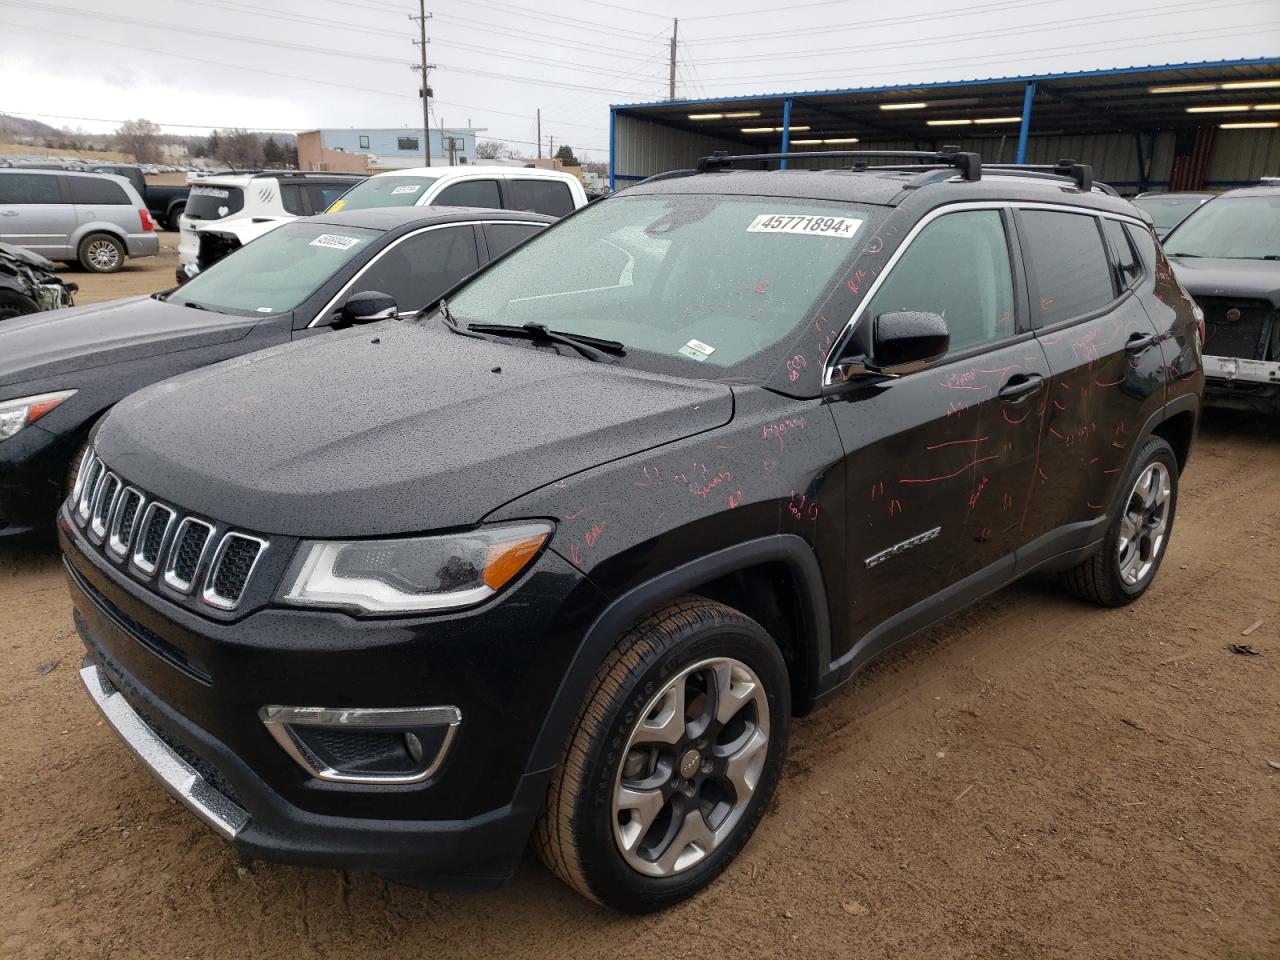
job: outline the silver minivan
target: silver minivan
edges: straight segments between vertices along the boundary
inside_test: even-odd
[[[159,254],[159,242],[154,223],[143,199],[124,177],[68,171],[12,168],[0,170],[0,240],[26,248],[53,260],[79,263],[88,272],[111,273],[121,269],[127,257],[144,257]]]

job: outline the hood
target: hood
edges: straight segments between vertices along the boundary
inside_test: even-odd
[[[27,266],[49,273],[54,273],[56,269],[54,264],[43,256],[25,248],[6,243],[0,242],[0,253],[8,256]]]
[[[1236,259],[1184,258],[1170,255],[1169,259],[1178,280],[1192,297],[1234,297],[1267,300],[1276,308],[1280,308],[1280,261]]]
[[[112,363],[119,363],[243,338],[262,318],[232,316],[170,304],[142,296],[93,305],[32,314],[0,323],[0,395],[6,385],[66,374]]]
[[[133,484],[192,511],[257,532],[317,537],[395,535],[468,525],[524,493],[580,471],[723,425],[732,418],[733,395],[726,385],[652,375],[514,344],[496,343],[451,333],[434,321],[382,323],[253,354],[149,387],[120,402],[105,420],[96,439],[99,454]]]

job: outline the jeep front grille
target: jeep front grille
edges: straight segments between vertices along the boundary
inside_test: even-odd
[[[68,507],[76,523],[95,547],[113,563],[126,565],[131,576],[180,595],[191,595],[201,603],[224,612],[239,608],[269,541],[240,531],[227,529],[215,521],[181,513],[180,509],[157,500],[108,469],[101,459],[91,452],[85,454]]]
[[[1272,359],[1267,356],[1267,341],[1271,339],[1272,327],[1277,321],[1277,313],[1268,301],[1235,298],[1197,297],[1196,302],[1204,309],[1206,324],[1206,341],[1202,350],[1206,355],[1252,359]]]

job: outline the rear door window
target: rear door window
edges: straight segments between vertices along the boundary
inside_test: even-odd
[[[129,205],[130,201],[123,188],[118,183],[99,177],[74,176],[66,178],[69,185],[70,202],[78,204],[109,205]]]
[[[1143,271],[1133,247],[1130,242],[1124,226],[1121,222],[1108,218],[1102,218],[1103,230],[1112,249],[1118,290],[1128,290],[1142,275]]]
[[[240,211],[244,205],[244,191],[238,187],[233,187],[214,185],[196,185],[190,189],[184,212],[187,217],[195,220],[206,221],[222,219]]]
[[[507,181],[512,208],[561,217],[575,210],[573,200],[568,184],[553,180],[525,179],[518,178]]]
[[[1115,298],[1111,266],[1096,220],[1092,215],[1040,210],[1021,210],[1019,214],[1019,236],[1027,268],[1034,285],[1032,300],[1033,326],[1043,327],[1091,313],[1103,308]]]
[[[501,209],[502,205],[497,180],[470,180],[447,186],[432,202],[432,206],[460,206]]]
[[[49,176],[38,174],[5,173],[0,175],[0,203],[23,204],[55,204],[64,202],[61,197],[57,176]]]
[[[401,241],[378,257],[352,285],[349,292],[378,291],[395,297],[399,312],[416,311],[437,299],[456,283],[478,269],[479,261],[474,228],[469,224],[429,230]]]
[[[543,229],[542,225],[533,225],[514,223],[489,223],[484,226],[490,259],[495,259],[503,254],[529,237]]]

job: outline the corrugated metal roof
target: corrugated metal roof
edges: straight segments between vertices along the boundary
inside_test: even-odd
[[[1045,81],[1080,80],[1144,74],[1171,74],[1167,79],[1192,81],[1233,68],[1241,68],[1242,75],[1268,71],[1254,71],[1247,68],[1280,66],[1280,57],[1255,58],[1122,67],[1059,73],[1029,74],[907,84],[892,84],[779,92],[765,92],[708,98],[656,101],[613,105],[612,110],[701,107],[755,100],[779,100],[798,97],[812,98],[817,97],[932,90],[969,86],[988,86],[1004,84],[1024,84],[1030,81]]]

